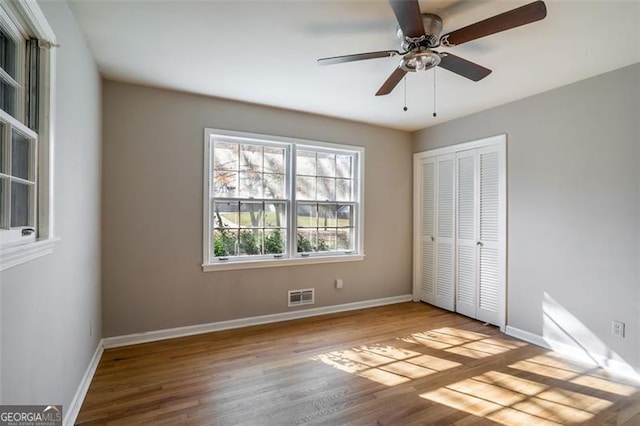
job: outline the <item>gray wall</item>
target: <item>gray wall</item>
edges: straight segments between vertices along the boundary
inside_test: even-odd
[[[41,7],[58,38],[57,65],[55,139],[55,215],[56,235],[61,238],[52,254],[7,270],[0,273],[1,309],[1,372],[2,404],[63,404],[66,412],[100,339],[101,319],[100,264],[100,186],[101,166],[100,143],[100,80],[95,64],[71,13],[65,2],[41,2]],[[90,337],[90,321],[96,331]]]
[[[414,151],[418,152],[503,133],[508,136],[508,324],[531,333],[575,345],[570,333],[585,350],[606,356],[611,349],[634,367],[640,366],[640,64],[635,65],[414,133]],[[628,327],[625,340],[610,335],[611,319],[623,320]],[[552,321],[557,322],[566,332],[559,330]]]
[[[103,87],[103,265],[103,330],[105,337],[289,311],[285,299],[288,289],[316,287],[316,307],[408,294],[411,292],[411,138],[409,133],[306,114],[104,80]],[[365,261],[355,262],[202,273],[203,140],[205,127],[209,127],[365,146]],[[332,287],[336,277],[344,278],[344,288],[338,291]]]

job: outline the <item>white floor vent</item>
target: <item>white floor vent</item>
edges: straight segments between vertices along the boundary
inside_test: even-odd
[[[288,305],[289,307],[302,305],[315,304],[315,299],[314,295],[315,289],[311,288],[312,289],[308,289],[292,290],[288,291]]]

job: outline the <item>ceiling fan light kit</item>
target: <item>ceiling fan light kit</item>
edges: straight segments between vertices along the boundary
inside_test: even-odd
[[[399,25],[397,35],[401,42],[402,51],[390,50],[323,58],[318,60],[319,65],[325,65],[394,56],[403,56],[400,63],[379,89],[375,96],[390,94],[408,72],[421,72],[438,66],[473,81],[479,81],[490,74],[491,70],[447,52],[440,53],[432,49],[440,46],[451,47],[483,37],[544,19],[546,15],[546,7],[543,1],[539,0],[467,26],[440,36],[443,25],[442,20],[438,15],[420,12],[418,0],[388,0]]]
[[[419,72],[428,70],[438,65],[441,61],[439,54],[426,48],[425,50],[409,53],[404,56],[400,65],[403,70],[409,72]]]

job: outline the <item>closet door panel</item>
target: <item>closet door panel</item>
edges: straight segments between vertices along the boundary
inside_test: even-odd
[[[456,276],[457,280],[455,308],[457,312],[475,318],[476,314],[477,296],[477,227],[476,166],[476,152],[472,150],[457,153],[456,158],[457,169],[456,174],[457,181],[456,194],[456,217],[457,221],[456,238],[457,255],[456,260]]]
[[[420,208],[421,215],[420,222],[421,233],[420,238],[420,266],[419,270],[420,276],[419,280],[420,288],[420,299],[429,303],[435,303],[435,252],[434,248],[436,219],[435,208],[436,195],[435,180],[435,172],[436,164],[435,159],[424,160],[421,166],[421,184],[422,186],[420,194],[421,199]]]
[[[503,231],[505,224],[502,201],[504,188],[504,163],[499,150],[495,147],[478,149],[479,165],[479,271],[477,319],[494,324],[501,324],[502,314],[504,310],[505,297],[504,278],[504,242]]]
[[[437,167],[437,209],[435,246],[436,244],[435,299],[435,305],[448,310],[454,310],[454,297],[455,291],[454,278],[454,248],[455,216],[454,205],[455,199],[454,190],[454,177],[455,156],[451,154],[437,157],[436,161]]]

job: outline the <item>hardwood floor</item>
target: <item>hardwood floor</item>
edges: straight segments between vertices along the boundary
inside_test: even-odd
[[[394,305],[220,332],[106,350],[99,365],[77,420],[77,424],[260,425],[327,424],[385,425],[390,424],[492,424],[515,425],[546,424],[640,424],[640,386],[596,368],[574,362],[555,353],[506,336],[494,327],[423,304],[403,303]]]

